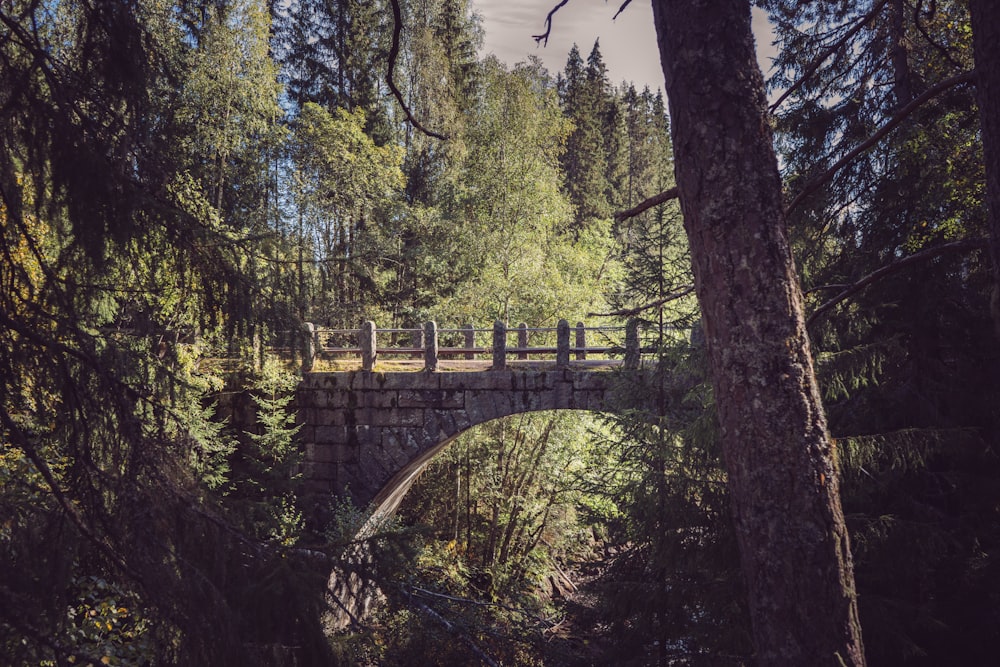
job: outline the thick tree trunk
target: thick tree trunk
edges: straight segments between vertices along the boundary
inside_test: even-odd
[[[986,198],[994,281],[992,304],[992,313],[996,332],[1000,338],[1000,3],[995,0],[969,0],[973,36],[973,45],[976,73],[976,98],[979,109],[986,177]]]
[[[781,186],[767,112],[762,76],[755,59],[748,0],[652,0],[672,123],[676,175],[706,336],[743,569],[748,590],[758,664],[773,665],[862,665],[864,661],[848,538],[841,509],[832,446],[816,384],[803,315],[802,298],[786,235]]]

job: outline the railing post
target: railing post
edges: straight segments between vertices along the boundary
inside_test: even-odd
[[[475,347],[475,334],[474,327],[472,324],[468,324],[463,327],[464,343],[466,348],[471,349]],[[465,359],[470,360],[475,359],[475,355],[472,351],[465,353]]]
[[[556,366],[560,368],[565,368],[569,366],[570,348],[570,326],[567,320],[561,318],[557,325],[557,343]]]
[[[506,367],[507,343],[507,329],[505,323],[498,320],[494,324],[493,335],[492,362],[492,370],[504,370]]]
[[[363,323],[359,333],[359,347],[361,348],[362,360],[362,370],[371,372],[374,367],[377,355],[376,334],[376,327],[374,322],[367,321]]]
[[[317,350],[317,332],[313,323],[306,321],[303,325],[305,336],[302,349],[303,357],[302,372],[310,372],[314,367]]]
[[[639,368],[641,355],[640,353],[639,336],[638,330],[639,326],[639,320],[632,318],[626,323],[625,336],[625,347],[624,366],[626,369],[635,370]]]
[[[429,372],[433,372],[437,370],[438,364],[438,345],[437,326],[435,321],[427,321],[424,326],[424,348],[425,370]]]
[[[583,322],[578,322],[576,326],[575,345],[577,349],[575,357],[578,360],[586,360],[586,340],[585,327]]]
[[[518,331],[517,346],[523,350],[528,347],[528,339],[527,324],[523,322],[518,325]],[[527,351],[521,351],[517,353],[518,359],[525,360],[529,358]]]

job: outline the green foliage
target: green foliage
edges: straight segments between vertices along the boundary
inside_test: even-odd
[[[389,34],[385,2],[33,3],[0,2],[0,422],[0,653],[9,664],[452,664],[492,657],[509,664],[737,662],[750,653],[723,473],[698,335],[686,333],[697,321],[678,206],[669,203],[613,225],[610,216],[672,186],[668,120],[662,94],[610,87],[598,44],[585,62],[576,48],[555,82],[534,59],[511,70],[476,55],[482,32],[466,0],[402,2],[406,25],[396,79],[416,116],[452,137],[442,144],[405,125],[381,83]],[[879,279],[812,326],[820,380],[839,457],[871,664],[986,664],[996,649],[998,368],[986,303],[989,268],[981,257],[948,255]],[[462,436],[423,475],[405,504],[406,524],[372,527],[365,511],[307,493],[292,399],[296,378],[256,359],[250,380],[224,383],[208,356],[258,356],[261,346],[290,339],[303,321],[354,327],[362,317],[397,326],[425,320],[546,324],[610,308],[676,331],[644,341],[661,349],[654,381],[622,389],[620,417],[602,423],[580,416],[513,417]],[[965,86],[934,98],[793,212],[791,239],[811,307],[900,256],[986,233],[978,113]],[[971,35],[964,3],[768,2],[781,48],[773,87],[788,87],[855,21],[876,10],[777,111],[776,127],[790,193],[852,149],[915,95],[971,66]],[[333,567],[383,588],[389,603],[370,631],[326,637],[328,575]]]
[[[995,634],[985,632],[979,619],[996,605],[978,591],[996,588],[995,551],[997,522],[983,511],[997,501],[985,481],[996,468],[998,426],[992,401],[997,397],[995,341],[988,318],[988,268],[981,256],[940,256],[878,279],[814,324],[812,332],[830,427],[837,442],[844,505],[851,533],[868,664],[989,664],[996,651]],[[802,202],[791,218],[792,240],[813,306],[894,260],[950,241],[984,236],[983,165],[972,89],[959,86],[933,98],[904,118],[896,130],[836,174],[826,186]],[[768,3],[781,47],[772,84],[776,89],[789,85],[837,39],[847,40],[788,99],[778,113],[779,142],[791,192],[851,150],[922,91],[972,66],[966,5],[950,1],[900,10],[906,3]],[[847,37],[845,25],[859,26]]]

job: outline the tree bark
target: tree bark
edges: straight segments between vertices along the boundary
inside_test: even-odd
[[[749,0],[652,0],[670,110],[677,180],[704,326],[742,564],[748,591],[757,662],[762,665],[864,665],[864,659],[848,537],[840,504],[833,449],[820,399],[804,324],[802,297],[786,234],[782,194],[762,78],[754,53]]]
[[[987,214],[994,281],[991,308],[996,333],[1000,338],[1000,4],[995,0],[970,0],[969,4],[973,34],[973,49],[975,64],[976,99],[979,109],[986,177],[986,192]]]

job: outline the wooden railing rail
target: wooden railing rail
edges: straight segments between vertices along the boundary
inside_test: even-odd
[[[622,355],[625,368],[638,368],[641,354],[637,321],[633,320],[624,326],[586,326],[580,321],[572,328],[567,320],[560,320],[556,327],[529,327],[523,323],[512,329],[500,321],[495,322],[492,329],[475,328],[470,324],[460,328],[438,328],[435,322],[428,322],[419,328],[394,328],[378,329],[374,322],[366,321],[360,329],[339,329],[316,327],[311,322],[304,325],[305,341],[303,352],[305,372],[312,369],[319,355],[361,356],[363,370],[372,371],[379,356],[401,356],[424,357],[424,370],[435,371],[441,358],[463,358],[469,361],[490,354],[492,370],[506,369],[510,355],[522,360],[555,355],[555,366],[568,368],[571,356],[577,360],[587,360],[589,355],[608,356]],[[461,338],[461,345],[441,345],[442,337],[450,342]],[[491,333],[490,344],[476,344]],[[516,344],[509,345],[509,336],[516,336]],[[587,342],[596,338],[600,344]],[[379,342],[386,338],[390,339],[387,344]]]

